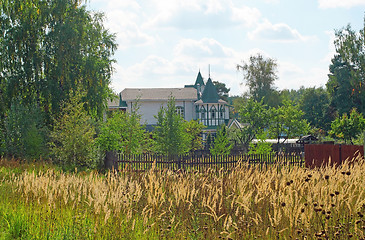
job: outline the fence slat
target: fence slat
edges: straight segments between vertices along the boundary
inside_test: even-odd
[[[216,171],[221,169],[228,170],[237,166],[237,162],[241,162],[243,164],[248,163],[248,167],[257,167],[262,170],[267,168],[271,165],[277,165],[278,167],[286,165],[293,166],[303,166],[304,162],[303,155],[295,153],[279,154],[249,154],[223,155],[192,154],[182,155],[178,155],[144,154],[136,155],[138,154],[123,154],[119,153],[117,162],[119,167],[122,169],[128,168],[133,171],[143,171],[151,169],[155,161],[157,170],[169,169],[175,171],[179,169],[184,170],[189,170],[205,171],[210,168],[216,170]]]

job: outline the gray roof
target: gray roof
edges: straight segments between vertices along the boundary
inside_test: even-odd
[[[144,88],[138,89],[130,88],[126,88],[121,92],[123,101],[132,101],[137,99],[138,98],[141,100],[168,100],[171,94],[175,99],[176,100],[197,100],[197,90],[194,88]]]

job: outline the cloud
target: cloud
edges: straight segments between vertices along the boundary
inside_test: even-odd
[[[363,0],[318,0],[319,6],[319,8],[349,8],[357,6],[365,6],[365,1]]]
[[[185,56],[198,58],[202,59],[203,58],[222,58],[231,57],[233,54],[233,50],[229,49],[230,48],[225,47],[215,39],[208,38],[204,38],[200,40],[188,39],[184,39],[179,42],[176,46],[174,50],[175,55],[180,56]]]
[[[132,46],[140,46],[151,45],[156,41],[156,37],[148,34],[145,30],[140,27],[144,22],[145,15],[142,8],[137,1],[133,0],[126,0],[122,1],[116,0],[110,0],[106,2],[101,3],[99,0],[95,0],[94,4],[103,4],[103,10],[106,14],[105,27],[117,35],[118,49],[125,49]]]
[[[169,2],[168,6],[161,6],[161,4],[156,3],[156,8],[161,10],[158,15],[154,16],[151,21],[146,25],[149,27],[162,27],[167,28],[190,29],[213,28],[226,28],[239,25],[250,26],[256,22],[260,18],[261,14],[258,9],[245,6],[236,6],[231,1],[217,0],[204,1],[200,0],[194,1],[176,1],[173,0]],[[158,1],[164,3],[166,1]]]
[[[265,19],[261,24],[259,24],[257,28],[251,32],[248,33],[249,38],[252,40],[265,40],[281,42],[307,41],[313,39],[315,39],[315,37],[305,36],[301,35],[296,29],[293,29],[288,25],[284,23],[274,24]]]
[[[278,89],[298,89],[302,86],[307,87],[305,88],[312,87],[324,87],[328,79],[327,75],[329,71],[325,68],[315,67],[304,68],[297,65],[291,62],[283,61],[278,61],[278,75],[279,77],[275,85]]]

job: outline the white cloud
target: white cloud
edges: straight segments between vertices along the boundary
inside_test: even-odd
[[[299,33],[296,29],[293,29],[288,25],[284,23],[273,24],[266,19],[265,19],[262,23],[258,25],[256,29],[251,32],[248,33],[249,38],[252,40],[265,40],[281,42],[305,41],[312,40],[310,39],[315,39],[315,37],[309,36],[304,36]]]
[[[321,8],[349,8],[357,6],[365,6],[365,1],[363,0],[318,0],[319,6]]]
[[[233,52],[230,48],[225,47],[220,43],[214,39],[204,38],[200,40],[188,39],[184,39],[179,42],[176,46],[174,51],[175,55],[181,56],[185,56],[199,58],[224,58],[233,56]]]
[[[110,0],[106,2],[99,2],[99,4],[103,4],[103,10],[106,16],[105,27],[117,35],[118,49],[125,49],[132,46],[142,46],[149,45],[153,44],[156,40],[155,36],[150,35],[140,27],[144,22],[145,15],[142,8],[137,1],[133,0],[125,0],[121,1],[117,0]],[[96,0],[95,4],[98,4],[98,0]]]
[[[278,76],[279,78],[275,85],[279,89],[298,89],[302,86],[307,87],[324,87],[328,79],[327,75],[329,71],[325,68],[315,67],[306,68],[302,68],[292,62],[280,61],[278,63]]]
[[[158,15],[153,16],[151,21],[145,26],[152,27],[152,26],[159,27],[187,29],[212,28],[226,28],[238,25],[250,26],[258,20],[261,15],[260,11],[258,9],[245,6],[236,6],[230,1],[225,0],[195,1],[178,1],[169,1],[168,6],[164,6],[165,1],[158,1],[163,3],[163,5],[156,3],[156,8],[161,10]]]

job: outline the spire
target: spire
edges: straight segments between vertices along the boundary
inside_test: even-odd
[[[219,96],[217,92],[216,88],[213,83],[210,77],[207,82],[202,95],[202,99],[204,103],[217,103],[219,99]]]
[[[198,85],[203,86],[205,85],[204,82],[203,78],[200,72],[200,69],[199,72],[197,76],[195,84],[194,83],[195,89]]]

